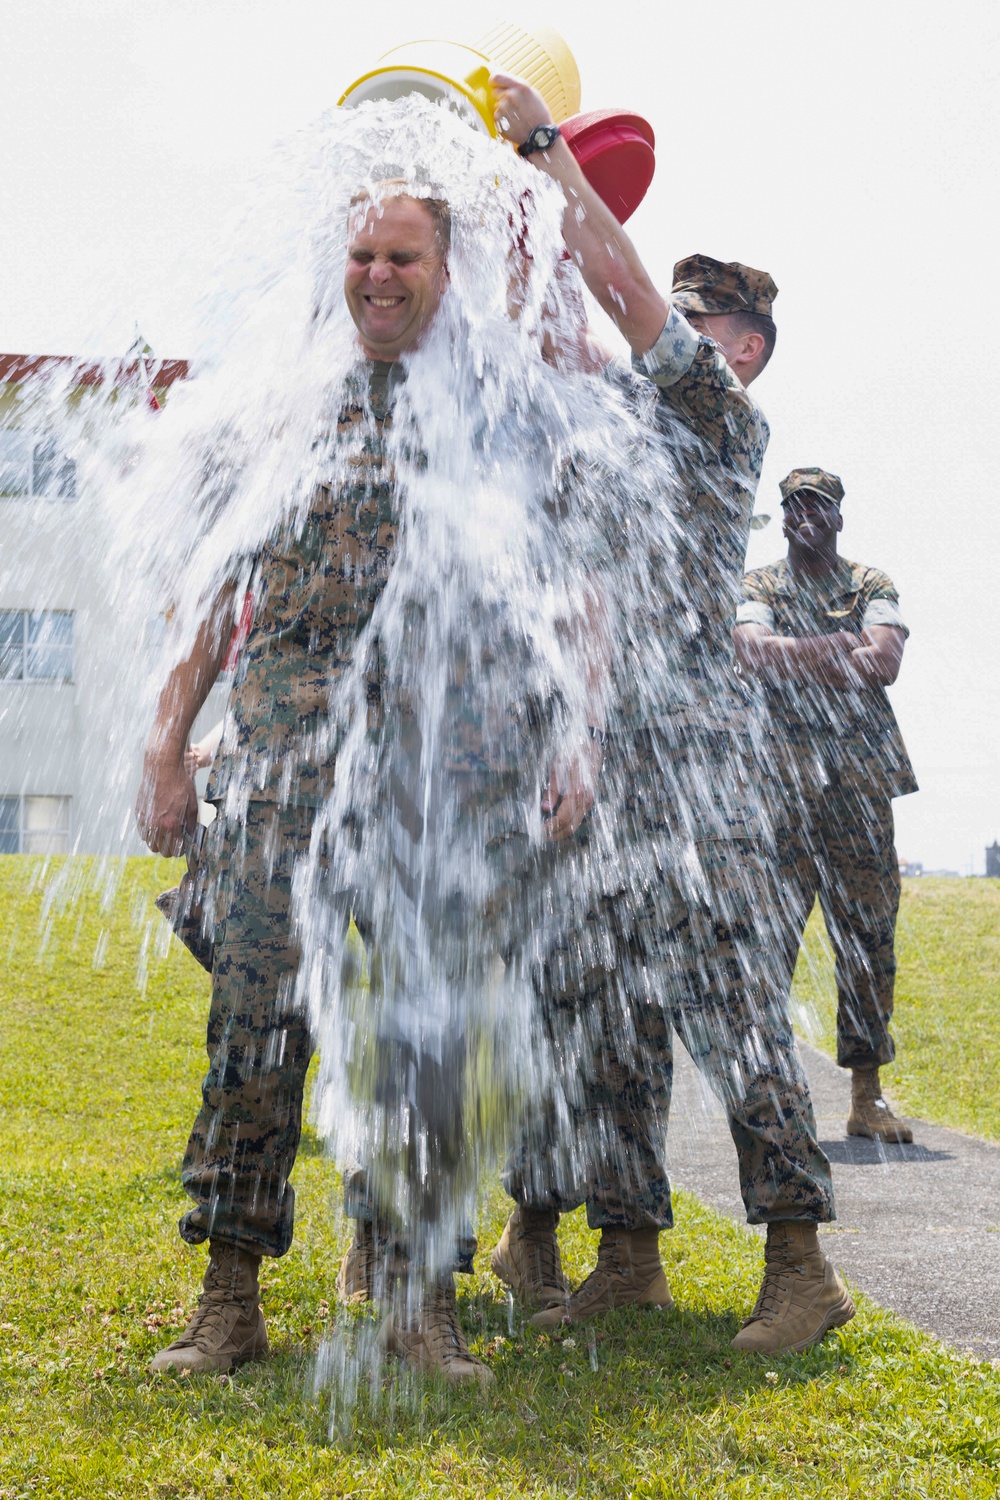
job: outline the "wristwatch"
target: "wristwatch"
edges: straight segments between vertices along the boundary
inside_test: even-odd
[[[533,127],[526,139],[517,149],[519,155],[526,158],[537,151],[548,151],[562,135],[558,126],[554,124],[547,124]]]

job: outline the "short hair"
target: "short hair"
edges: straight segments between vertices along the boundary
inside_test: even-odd
[[[776,340],[776,324],[771,316],[744,310],[738,310],[727,314],[730,331],[736,335],[747,333],[759,333],[764,340],[760,365],[760,369],[764,368],[772,355]]]
[[[390,177],[379,180],[370,187],[359,189],[350,200],[351,212],[365,204],[375,204],[386,198],[409,197],[425,206],[432,220],[436,235],[443,252],[447,253],[451,245],[451,211],[449,202],[429,184],[413,183],[402,177]]]

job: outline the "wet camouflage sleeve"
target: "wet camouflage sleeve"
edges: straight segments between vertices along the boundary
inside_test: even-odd
[[[706,804],[704,836],[748,836],[760,827],[756,801],[742,792],[748,781],[738,770],[757,736],[755,695],[734,671],[732,632],[740,593],[752,511],[768,436],[767,422],[712,340],[699,336],[673,306],[659,340],[646,355],[633,361],[633,367],[656,386],[663,442],[672,447],[681,479],[681,495],[664,500],[676,509],[677,540],[675,557],[664,565],[649,611],[650,659],[664,663],[642,704],[629,704],[625,722],[631,729],[655,728],[679,745],[697,740],[703,749],[706,786],[720,782],[732,790],[723,826]]]
[[[656,385],[661,405],[699,445],[679,454],[684,487],[679,513],[678,555],[673,566],[680,579],[680,599],[657,623],[659,631],[672,635],[683,632],[675,683],[667,688],[659,717],[662,727],[697,727],[743,735],[750,701],[733,670],[731,634],[739,598],[754,499],[768,436],[766,421],[713,342],[698,335],[673,307],[662,335],[649,353],[632,363]],[[665,597],[676,593],[674,580],[664,578]]]
[[[761,434],[752,434],[749,445],[744,441],[748,430],[761,420],[759,409],[726,362],[713,341],[697,333],[673,304],[661,335],[647,354],[633,358],[634,368],[649,377],[692,432],[702,440],[711,454],[726,468],[742,473],[755,490],[759,478],[763,447],[756,453]]]

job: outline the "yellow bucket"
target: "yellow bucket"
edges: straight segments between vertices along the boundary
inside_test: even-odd
[[[503,23],[469,44],[436,40],[413,41],[392,49],[379,58],[376,65],[349,86],[338,102],[351,107],[369,100],[394,100],[415,92],[435,100],[444,100],[470,125],[495,138],[494,104],[487,80],[494,71],[510,72],[525,79],[541,94],[557,123],[578,112],[580,105],[580,77],[574,57],[562,36],[544,27],[532,32]]]
[[[553,29],[539,27],[531,32],[503,22],[472,41],[473,48],[489,58],[491,72],[511,73],[523,79],[539,92],[550,110],[554,121],[560,123],[579,112],[581,99],[580,74],[574,57],[564,38]]]
[[[376,66],[353,83],[337,102],[341,105],[354,106],[370,100],[394,100],[416,92],[433,100],[444,100],[472,127],[496,137],[492,96],[488,84],[491,68],[487,57],[470,47],[455,43],[429,40],[408,43],[391,50],[379,58]]]

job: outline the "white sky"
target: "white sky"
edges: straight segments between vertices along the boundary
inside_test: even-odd
[[[583,7],[556,0],[534,17],[564,33],[581,67],[583,107],[624,106],[647,116],[657,133],[657,177],[629,228],[658,284],[668,290],[673,261],[695,250],[768,268],[778,283],[779,350],[755,389],[773,427],[757,508],[778,515],[777,481],[794,466],[819,463],[845,480],[843,553],[886,569],[897,583],[912,636],[893,699],[923,790],[896,803],[900,855],[966,873],[982,871],[984,845],[1000,835],[1000,696],[997,607],[1000,524],[994,493],[1000,335],[993,250],[1000,114],[997,61],[1000,5],[967,0],[934,6],[790,0],[722,0],[695,6]],[[192,312],[219,225],[246,164],[324,109],[387,48],[418,37],[467,38],[510,14],[480,3],[340,7],[334,0],[158,0],[4,0],[0,31],[0,352],[114,354],[128,347],[136,318],[158,355],[184,356],[192,345]],[[751,540],[750,566],[775,559],[784,549],[777,520]]]

